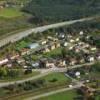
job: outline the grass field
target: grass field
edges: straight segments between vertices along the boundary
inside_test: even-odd
[[[63,74],[65,73],[56,73],[58,72],[49,74],[48,75],[43,77],[42,79],[44,79],[48,85],[50,83],[54,84],[59,83],[57,84],[61,83],[66,82],[70,83],[68,82],[72,80],[70,79]],[[54,79],[56,79],[56,81],[54,82],[50,82],[54,80]]]
[[[62,49],[63,48],[57,48],[53,50],[47,53],[46,54],[45,52],[43,56],[49,58],[50,57],[54,57],[60,55],[61,55]]]
[[[73,91],[68,91],[56,94],[43,98],[39,99],[40,100],[75,100],[72,98],[77,97],[77,94],[75,90],[71,90]]]
[[[94,99],[96,100],[100,100],[100,95],[99,95]]]
[[[23,14],[20,10],[13,8],[2,8],[4,9],[0,9],[0,17],[10,18],[15,17],[21,16]]]
[[[75,100],[73,99],[79,96],[75,90],[70,90],[72,91],[67,91],[56,94],[50,96],[44,97],[40,99],[37,100]],[[99,95],[95,97],[95,100],[100,100],[100,96]],[[78,100],[78,99],[77,98],[77,100]]]
[[[28,46],[30,43],[23,40],[16,45],[16,49],[20,50]]]
[[[23,5],[28,2],[30,1],[28,0],[29,1],[25,0],[0,0],[0,3],[3,4],[4,4],[9,1],[11,4],[14,4],[12,8],[12,6],[1,8],[0,9],[0,39],[2,39],[2,36],[4,38],[9,35],[14,34],[18,33],[16,32],[20,32],[22,31],[31,28],[29,27],[33,27],[33,24],[30,23],[29,20],[31,16],[31,15],[25,13],[21,10],[22,8],[20,7],[22,3]]]

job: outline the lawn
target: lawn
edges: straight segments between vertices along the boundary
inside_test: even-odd
[[[72,80],[70,79],[63,74],[65,73],[61,73],[55,72],[56,73],[47,74],[49,75],[42,77],[44,78],[41,78],[45,80],[47,84],[51,84],[52,83],[52,84],[59,83],[57,84],[61,83],[68,82],[68,83]],[[55,80],[55,82],[53,82],[51,81]]]
[[[15,17],[21,16],[23,14],[20,10],[13,8],[2,8],[4,9],[0,9],[0,17],[10,18]]]
[[[28,46],[30,43],[23,40],[21,41],[20,42],[16,44],[16,49],[20,50]]]
[[[49,58],[49,57],[53,57],[61,55],[62,48],[57,48],[47,53],[44,53],[43,56]]]
[[[99,95],[95,97],[95,100],[100,100],[100,95]]]
[[[75,100],[72,98],[77,97],[77,94],[75,90],[71,90],[73,91],[67,91],[60,93],[49,96],[44,98],[38,99],[39,100]]]

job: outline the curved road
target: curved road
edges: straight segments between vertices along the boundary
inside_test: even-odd
[[[7,37],[1,40],[0,41],[0,47],[4,46],[5,45],[10,42],[14,42],[19,40],[22,39],[22,38],[27,36],[33,33],[43,32],[44,31],[49,29],[56,28],[68,25],[74,24],[74,23],[86,21],[95,19],[97,16],[95,17],[90,17],[76,20],[68,21],[63,22],[49,25],[45,25],[45,26],[38,27],[24,31],[13,35]]]

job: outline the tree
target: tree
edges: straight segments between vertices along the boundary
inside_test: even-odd
[[[14,69],[9,69],[8,72],[8,77],[18,77],[19,73],[19,70],[16,69],[12,70]]]
[[[62,57],[65,58],[67,53],[66,50],[66,48],[62,48],[62,52],[61,50],[62,54]]]
[[[92,70],[99,72],[100,72],[100,63],[98,62],[93,65],[92,66]]]
[[[7,70],[4,66],[3,68],[0,68],[0,76],[3,77],[7,76],[8,72],[7,74]]]

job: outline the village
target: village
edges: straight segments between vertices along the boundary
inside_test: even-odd
[[[92,93],[92,97],[94,95],[93,93],[99,87],[99,77],[98,73],[100,72],[96,71],[100,69],[98,69],[100,58],[100,48],[94,45],[93,42],[94,41],[92,37],[88,32],[88,34],[82,31],[81,31],[77,34],[67,34],[64,32],[60,32],[58,31],[53,34],[54,35],[50,34],[45,36],[45,38],[42,37],[40,40],[35,40],[34,38],[34,42],[28,43],[24,46],[21,44],[25,44],[24,43],[22,39],[19,44],[23,46],[21,47],[19,47],[17,42],[17,47],[20,51],[15,52],[11,54],[11,53],[6,56],[5,58],[0,61],[0,67],[5,69],[0,71],[3,72],[6,68],[7,73],[9,73],[7,77],[10,76],[10,81],[14,80],[19,81],[15,79],[17,79],[19,72],[17,74],[17,71],[22,70],[21,73],[23,73],[23,70],[25,75],[22,74],[18,77],[20,77],[20,80],[22,76],[29,75],[32,73],[38,77],[38,74],[40,74],[39,78],[40,77],[42,77],[42,73],[44,76],[45,74],[46,73],[52,72],[51,76],[53,79],[52,78],[52,82],[56,81],[57,80],[61,80],[58,78],[53,78],[52,75],[52,74],[57,73],[57,76],[54,77],[59,77],[59,74],[64,75],[62,78],[66,76],[65,81],[67,77],[67,79],[66,83],[68,88],[72,88],[77,87],[76,85],[78,84],[79,88],[80,86],[82,90],[86,95],[86,91],[88,92],[89,90],[89,97]],[[5,79],[4,76],[3,77],[1,72],[0,75],[1,75],[3,80]],[[49,86],[54,86],[55,83]],[[57,81],[56,83],[60,85],[59,81],[58,83]],[[25,87],[30,86],[30,84],[29,84]],[[42,80],[41,80],[41,81],[45,82]],[[12,87],[15,88],[15,87],[16,86]]]
[[[80,31],[79,34],[79,36],[70,35],[70,34],[67,35],[63,33],[55,33],[56,35],[54,37],[50,36],[48,36],[44,39],[39,41],[39,42],[32,43],[27,45],[27,47],[22,48],[20,54],[17,53],[12,56],[11,55],[13,54],[7,56],[5,59],[0,61],[0,65],[3,66],[5,66],[9,68],[13,67],[13,62],[15,62],[20,65],[21,65],[22,68],[42,68],[61,67],[74,66],[72,65],[82,64],[90,62],[95,62],[100,60],[100,56],[99,47],[98,49],[95,45],[91,45],[87,42],[82,41],[84,40],[88,41],[90,39],[90,35],[84,36],[86,34],[82,31]],[[92,39],[91,41],[93,41]]]
[[[0,0],[0,100],[100,100],[100,0]]]

